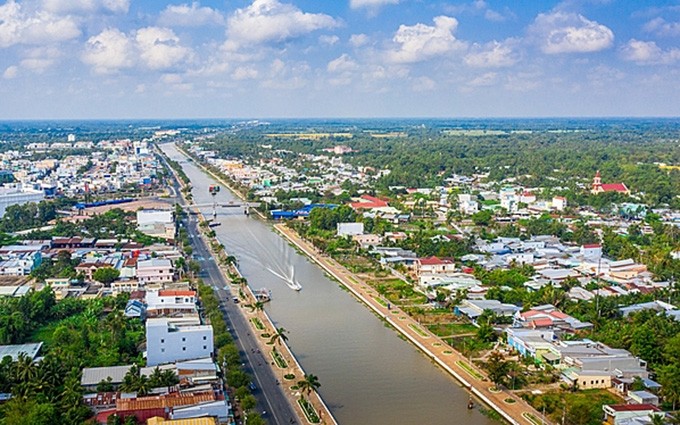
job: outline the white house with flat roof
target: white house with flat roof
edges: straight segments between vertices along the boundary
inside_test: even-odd
[[[167,318],[149,318],[146,323],[147,366],[153,366],[161,364],[193,359],[212,357],[213,353],[213,330],[211,325],[185,325],[174,322]]]

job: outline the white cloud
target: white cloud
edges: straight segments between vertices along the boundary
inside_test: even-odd
[[[654,33],[661,36],[676,36],[680,35],[680,22],[669,22],[660,16],[649,21],[644,25],[643,29],[648,32]]]
[[[328,72],[335,73],[351,71],[355,71],[359,68],[358,64],[347,54],[342,54],[341,56],[333,60],[328,63],[327,68]]]
[[[101,74],[115,72],[121,69],[133,66],[133,58],[131,54],[132,44],[129,38],[123,33],[117,29],[106,29],[99,34],[88,39],[85,46],[85,50],[81,57],[82,61],[93,67],[95,72]]]
[[[237,9],[227,22],[227,33],[228,37],[227,48],[235,49],[244,44],[256,44],[268,42],[279,42],[291,39],[321,29],[337,27],[339,23],[329,15],[323,14],[305,13],[293,5],[281,3],[277,0],[254,0],[250,6],[241,9]]]
[[[330,46],[335,45],[340,39],[338,36],[334,35],[321,35],[319,38],[319,42],[322,44]]]
[[[19,69],[17,66],[13,65],[6,68],[3,74],[3,78],[6,79],[12,79],[17,77]]]
[[[174,66],[186,59],[191,53],[190,49],[180,44],[180,40],[171,29],[158,27],[148,27],[137,30],[135,37],[141,61],[150,69],[166,69]]]
[[[497,83],[497,73],[493,72],[490,72],[483,74],[472,79],[472,80],[468,81],[466,85],[470,87],[487,87],[493,85]]]
[[[354,9],[365,8],[378,8],[385,5],[398,4],[400,0],[350,0],[349,5],[350,3],[350,8]]]
[[[106,12],[117,13],[127,13],[130,5],[130,0],[43,0],[43,8],[48,11],[57,14]]]
[[[31,44],[38,45],[55,43],[72,39],[78,37],[81,33],[76,22],[73,17],[69,16],[60,17],[45,11],[27,12],[22,9],[22,5],[11,0],[0,6],[0,48],[8,47],[17,44]]]
[[[680,59],[680,49],[676,48],[673,48],[665,50],[661,48],[653,41],[643,41],[632,39],[621,48],[621,52],[623,59],[637,63],[642,65],[647,64],[668,64],[676,62]]]
[[[512,42],[510,41],[504,43],[493,41],[483,46],[475,45],[472,47],[472,51],[465,56],[464,61],[468,66],[483,68],[506,67],[514,65],[518,60],[518,56],[511,46]]]
[[[256,79],[259,75],[258,70],[252,67],[248,66],[243,66],[235,69],[231,76],[235,80],[241,80]]]
[[[454,5],[445,5],[444,10],[449,13],[455,15],[468,14],[478,16],[483,16],[486,20],[494,22],[500,22],[505,21],[509,18],[515,16],[507,7],[501,12],[491,9],[485,0],[473,0],[473,2]]]
[[[349,41],[352,46],[356,47],[360,47],[368,43],[369,39],[367,35],[362,33],[360,34],[352,34],[350,37]]]
[[[161,13],[159,17],[158,23],[163,26],[195,27],[213,24],[224,24],[224,18],[220,12],[209,7],[201,7],[199,2],[193,2],[190,6],[189,4],[173,5],[168,5]]]
[[[422,76],[417,78],[413,81],[412,90],[418,92],[433,91],[436,87],[436,82],[430,78],[426,76]]]
[[[435,26],[429,26],[421,23],[411,26],[401,25],[393,38],[393,42],[398,45],[398,49],[388,52],[388,60],[397,63],[411,63],[423,61],[434,57],[443,55],[466,47],[466,43],[459,40],[453,35],[458,25],[458,21],[454,18],[446,16],[438,16],[433,19]]]
[[[548,14],[539,14],[530,28],[530,33],[535,39],[544,53],[548,54],[596,52],[611,47],[614,39],[614,33],[606,26],[590,20],[579,14],[558,11]]]
[[[21,67],[38,73],[42,72],[54,64],[59,57],[63,56],[60,50],[54,47],[39,47],[26,50],[21,54],[25,57],[20,62]]]

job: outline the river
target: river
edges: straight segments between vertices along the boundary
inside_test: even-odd
[[[317,375],[321,384],[319,392],[340,424],[402,425],[419,424],[437,425],[450,424],[489,425],[498,423],[483,416],[477,409],[467,410],[468,393],[455,381],[425,357],[411,344],[403,340],[364,306],[334,281],[328,278],[322,270],[294,249],[267,224],[258,219],[246,217],[242,208],[218,208],[217,219],[222,225],[214,228],[221,243],[238,259],[239,268],[253,289],[265,287],[272,291],[272,300],[265,308],[277,327],[283,327],[288,331],[289,345],[305,371]],[[166,144],[161,147],[170,158],[179,162],[192,183],[195,204],[208,204],[213,201],[207,187],[215,182],[181,154],[173,145]],[[223,187],[217,196],[218,203],[239,202],[234,195]],[[291,281],[300,283],[302,290],[296,292],[288,286]],[[209,217],[212,213],[212,206],[201,209]]]

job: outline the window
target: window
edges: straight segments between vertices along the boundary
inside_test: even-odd
[[[160,339],[162,340],[159,342],[164,343],[164,339]]]
[[[165,349],[163,348],[161,348],[161,353],[164,353],[165,351]]]
[[[185,351],[186,351],[186,347],[182,347],[182,350]]]
[[[182,339],[182,342],[186,342],[186,338],[184,336]]]
[[[203,336],[203,339],[204,341],[207,340],[207,336]]]
[[[206,350],[207,348],[208,347],[204,345],[203,348],[203,350]]]

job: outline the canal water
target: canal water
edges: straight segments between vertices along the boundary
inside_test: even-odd
[[[284,327],[288,332],[289,344],[305,371],[318,376],[321,384],[319,392],[341,425],[408,425],[413,424],[426,425],[452,424],[487,425],[498,424],[483,415],[476,409],[467,410],[468,394],[457,383],[379,319],[337,283],[327,277],[321,269],[295,250],[267,224],[257,219],[246,217],[242,208],[218,208],[217,219],[222,225],[214,228],[220,241],[238,260],[239,268],[253,289],[266,287],[272,291],[272,300],[265,308],[277,327]],[[212,204],[212,199],[207,187],[215,182],[183,156],[173,145],[166,144],[161,147],[170,158],[179,162],[193,185],[193,197],[196,204]],[[217,196],[218,203],[239,202],[224,186]],[[206,216],[212,215],[212,206],[201,208]],[[290,288],[296,283],[303,287],[299,292]]]

